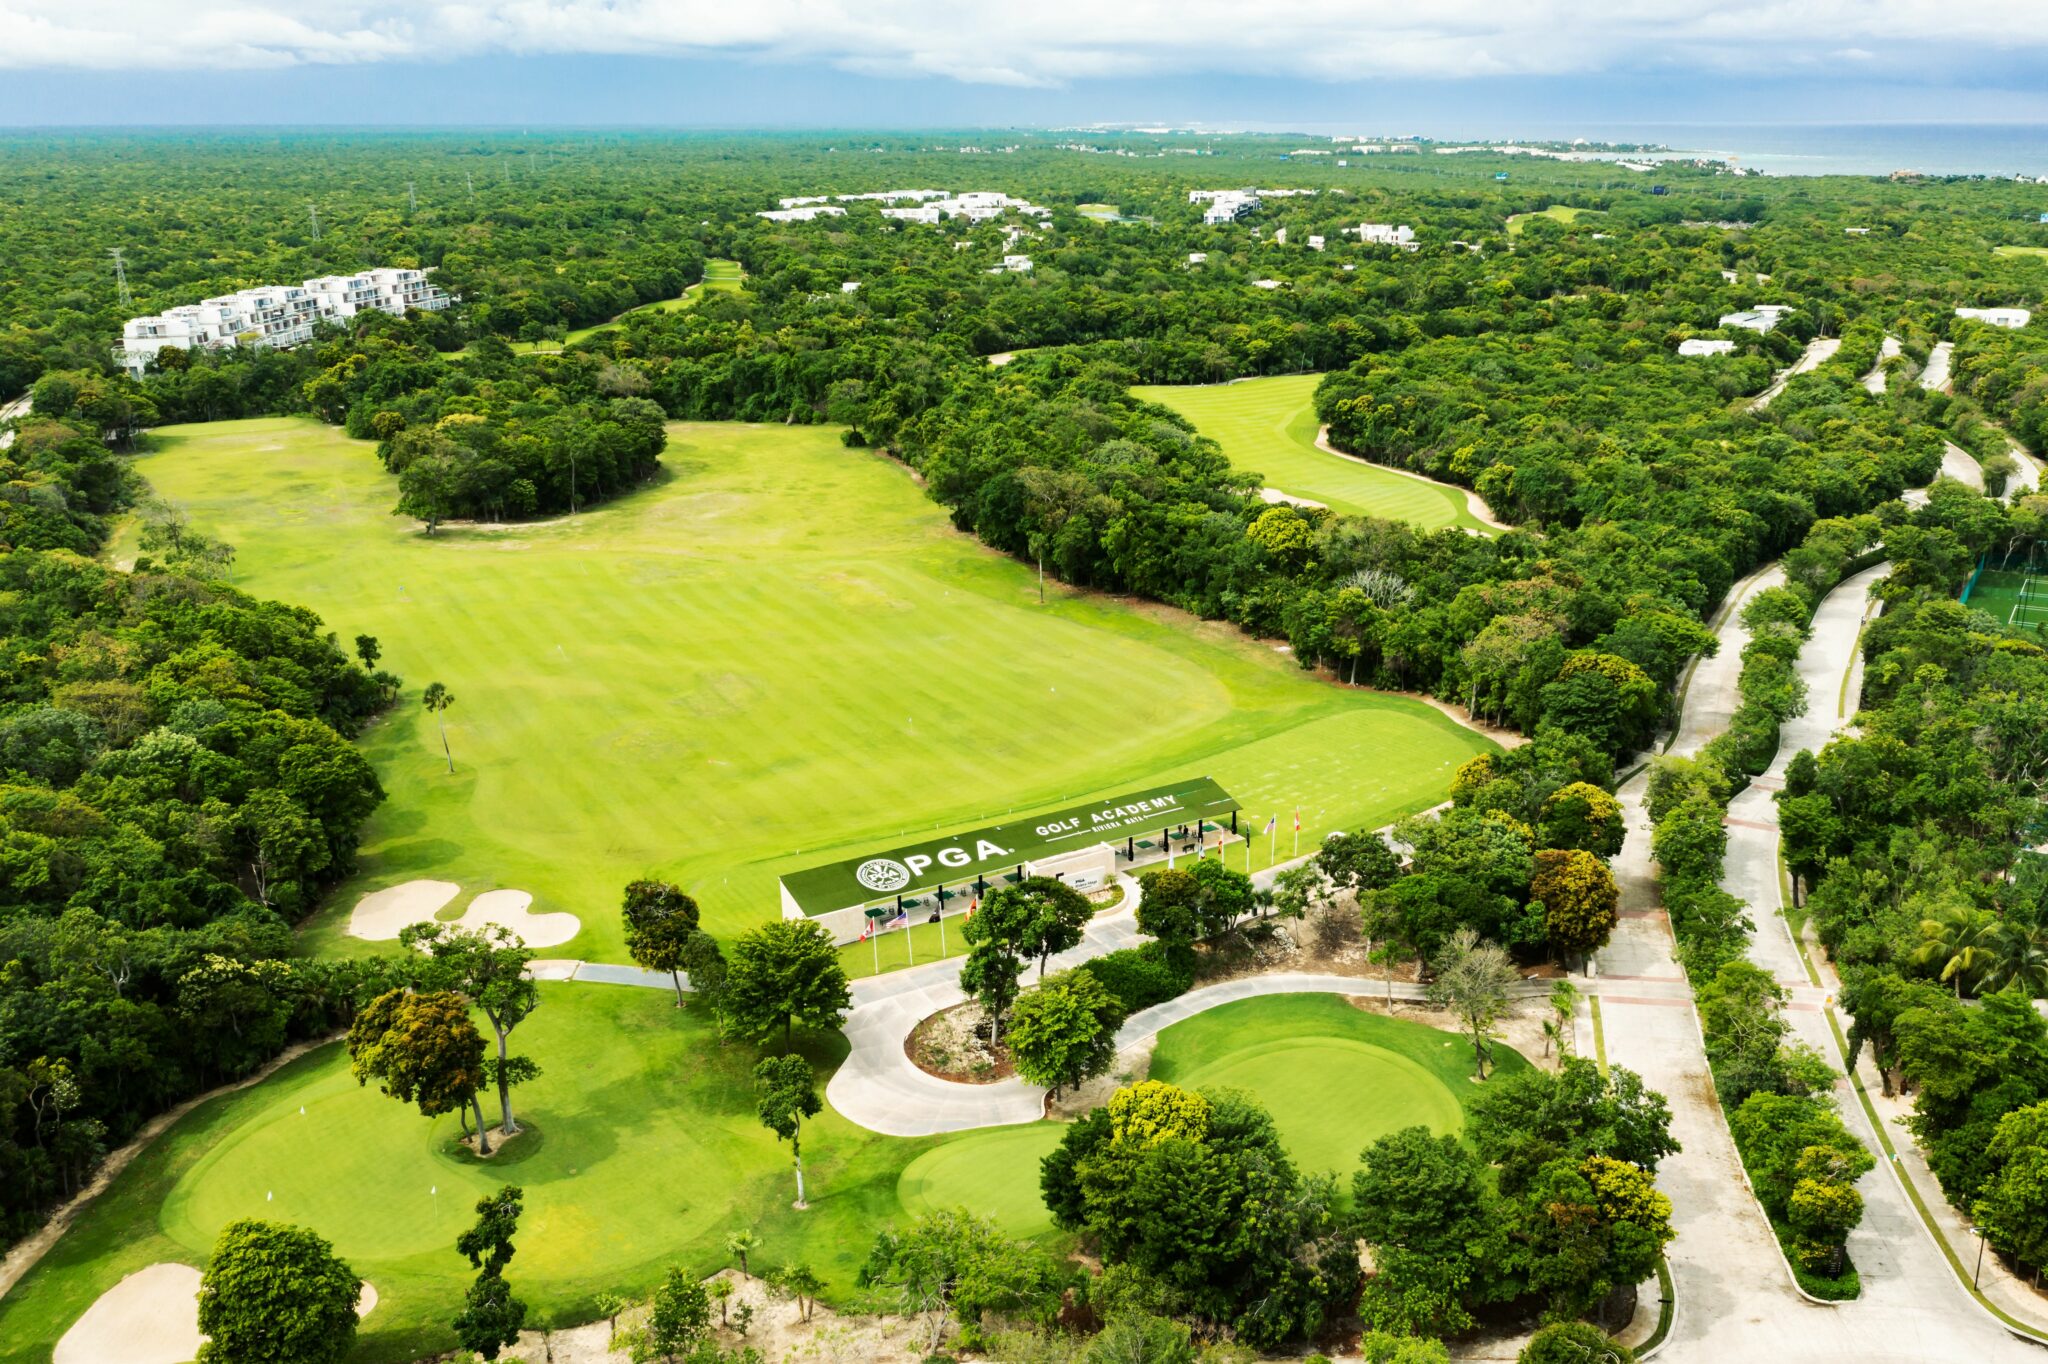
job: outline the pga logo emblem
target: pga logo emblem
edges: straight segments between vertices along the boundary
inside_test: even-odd
[[[886,858],[874,858],[860,864],[855,874],[860,884],[870,890],[881,893],[887,893],[899,890],[908,884],[911,878],[910,871],[902,863]]]

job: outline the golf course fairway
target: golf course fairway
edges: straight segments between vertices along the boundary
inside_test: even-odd
[[[1137,387],[1134,396],[1172,408],[1218,444],[1233,467],[1258,473],[1267,487],[1344,512],[1407,522],[1427,531],[1449,526],[1487,530],[1470,512],[1463,492],[1316,448],[1318,425],[1313,399],[1321,375],[1307,374],[1248,379],[1219,385]]]
[[[1441,801],[1457,765],[1492,745],[1419,702],[1327,687],[1237,630],[1054,585],[1042,606],[1031,570],[958,534],[899,466],[872,452],[847,450],[832,427],[675,424],[658,481],[611,504],[539,524],[445,527],[431,538],[391,511],[396,489],[369,445],[308,419],[276,418],[160,429],[136,469],[198,529],[232,543],[237,587],[314,609],[344,642],[369,633],[405,686],[396,706],[360,740],[389,796],[365,827],[361,863],[304,935],[309,952],[387,952],[342,932],[360,895],[421,877],[457,884],[456,908],[494,887],[531,892],[534,913],[575,913],[583,930],[551,955],[624,961],[617,909],[623,883],[649,873],[678,881],[702,903],[706,928],[723,937],[775,915],[777,874],[897,842],[1205,774],[1222,783],[1257,822],[1300,809],[1305,847],[1332,829],[1374,826]],[[419,692],[439,680],[456,698],[445,716],[453,773]],[[1252,845],[1253,866],[1292,854],[1291,831]]]

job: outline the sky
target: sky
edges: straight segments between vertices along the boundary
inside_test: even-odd
[[[2048,0],[1280,0],[738,0],[461,0],[451,3],[338,0],[0,0],[0,125],[385,124],[948,127],[1126,122],[1434,132],[1440,135],[1557,135],[1584,124],[2048,121]]]

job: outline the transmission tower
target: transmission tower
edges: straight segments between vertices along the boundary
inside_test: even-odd
[[[407,184],[409,212],[417,214],[416,186],[414,181],[409,180]]]
[[[465,182],[469,197],[473,200],[475,195],[473,179],[470,173],[466,170],[465,175]]]
[[[317,244],[320,240],[320,231],[317,213],[317,205],[309,204],[309,212],[312,228],[312,241]]]
[[[125,267],[122,248],[110,248],[109,253],[112,259],[116,276],[119,300],[123,307],[132,305],[132,296],[125,277]]]

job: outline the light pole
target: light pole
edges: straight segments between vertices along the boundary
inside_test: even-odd
[[[1986,1238],[1985,1234],[1981,1228],[1973,1224],[1969,1228],[1971,1234],[1977,1238],[1979,1245],[1979,1251],[1973,1276],[1973,1292],[1979,1291],[1983,1255]]]

